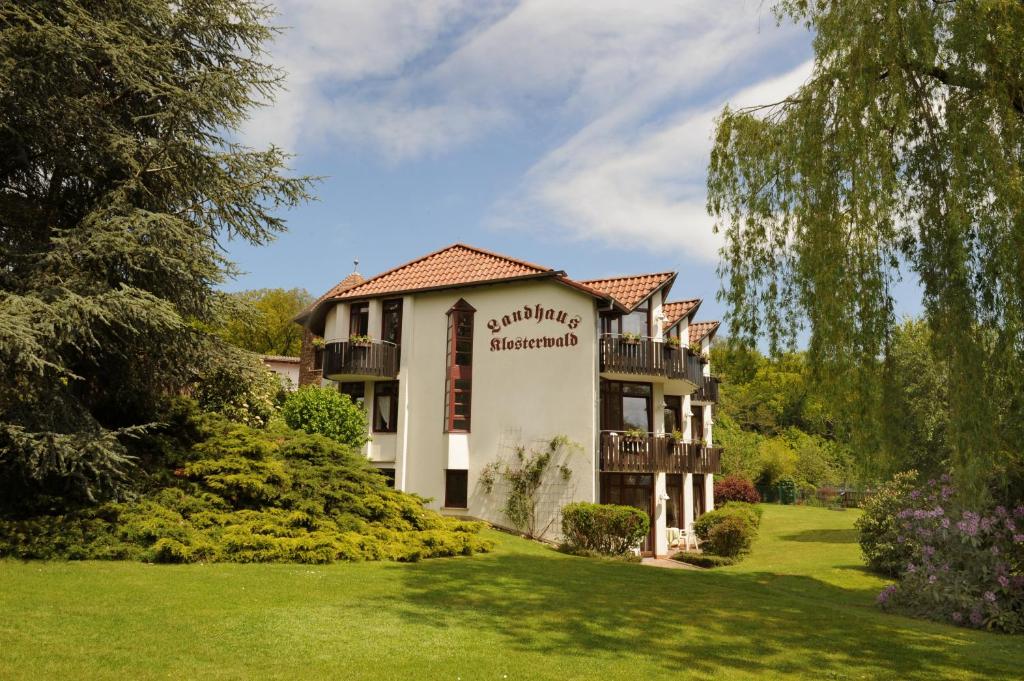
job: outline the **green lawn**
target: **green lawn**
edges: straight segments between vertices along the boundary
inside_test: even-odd
[[[155,566],[129,563],[23,563],[0,560],[0,679],[184,678],[481,679],[778,679],[1020,679],[1024,665],[1024,639],[969,631],[880,613],[873,599],[884,582],[862,570],[852,524],[856,512],[769,506],[753,554],[740,565],[717,571],[666,570],[631,564],[568,557],[541,546],[495,533],[499,548],[487,556],[426,561],[420,564]]]

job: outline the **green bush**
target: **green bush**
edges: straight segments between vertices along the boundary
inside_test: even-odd
[[[898,577],[914,555],[918,547],[912,536],[902,536],[897,516],[901,512],[913,506],[911,495],[915,488],[918,476],[915,470],[894,475],[892,480],[879,486],[874,494],[865,501],[862,515],[856,520],[855,525],[859,532],[859,542],[863,555],[872,569],[890,576]]]
[[[720,506],[718,509],[730,513],[739,513],[744,514],[755,528],[759,528],[763,514],[763,510],[760,506],[750,503],[735,501],[730,501]]]
[[[736,564],[738,561],[734,558],[706,553],[701,553],[685,551],[674,554],[671,559],[700,567],[709,568],[722,567]]]
[[[313,434],[320,434],[339,442],[359,448],[368,441],[368,421],[366,411],[360,406],[352,402],[348,396],[332,388],[313,386],[306,386],[288,396],[284,403],[283,414],[284,420],[291,428]]]
[[[178,461],[172,471],[154,472],[150,489],[133,502],[98,505],[61,516],[44,516],[15,520],[0,520],[0,555],[29,559],[123,559],[178,563],[217,561],[330,563],[334,561],[383,560],[411,561],[440,556],[466,555],[490,549],[490,542],[479,536],[483,524],[447,518],[425,508],[420,497],[395,491],[358,452],[324,437],[288,429],[279,423],[260,431],[206,414],[193,424],[199,442],[170,458]]]
[[[577,553],[592,553],[615,556],[624,555],[637,546],[648,533],[650,528],[648,515],[641,510],[633,507],[582,502],[567,504],[562,509],[562,531],[565,550]]]
[[[220,414],[231,421],[258,428],[267,427],[272,416],[277,413],[284,398],[284,391],[278,375],[268,369],[254,356],[245,356],[208,370],[195,387],[194,396],[202,409]]]
[[[727,504],[720,509],[706,513],[695,522],[695,531],[701,542],[702,552],[734,558],[748,551],[753,540],[757,533],[758,518],[756,512],[748,508]]]

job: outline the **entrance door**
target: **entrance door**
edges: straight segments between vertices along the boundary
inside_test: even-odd
[[[602,473],[601,478],[601,503],[632,506],[646,512],[650,520],[650,531],[641,546],[641,551],[645,554],[654,554],[654,532],[655,528],[654,513],[654,474],[640,474]]]

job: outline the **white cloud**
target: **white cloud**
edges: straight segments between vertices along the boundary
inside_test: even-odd
[[[520,191],[503,200],[494,219],[496,224],[547,227],[553,224],[571,237],[603,241],[610,245],[661,251],[675,248],[681,255],[714,261],[721,243],[705,210],[705,170],[710,148],[714,120],[725,101],[698,110],[685,112],[658,126],[635,132],[628,119],[609,127],[600,119],[595,125],[599,133],[590,127],[547,156],[530,170]],[[774,102],[793,92],[810,75],[810,61],[785,74],[762,82],[727,98],[735,106]]]
[[[495,209],[493,224],[558,228],[568,236],[659,248],[678,248],[695,257],[714,258],[717,248],[704,207],[704,176],[712,117],[721,109],[722,81],[741,83],[800,29],[775,29],[761,0],[530,0],[481,3],[465,0],[281,0],[282,24],[293,26],[273,49],[273,59],[289,72],[288,89],[274,106],[258,112],[243,133],[246,142],[261,146],[271,141],[294,151],[340,147],[368,148],[390,163],[450,152],[503,128],[559,130],[564,135]],[[800,79],[800,70],[763,84],[767,90],[786,88]]]

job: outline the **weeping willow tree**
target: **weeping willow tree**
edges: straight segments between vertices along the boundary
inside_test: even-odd
[[[46,495],[58,502],[95,499],[116,493],[126,483],[132,464],[124,443],[154,418],[160,402],[210,367],[231,359],[230,350],[198,330],[215,320],[219,301],[214,287],[233,273],[222,249],[227,238],[264,244],[285,226],[277,210],[307,199],[308,179],[288,177],[280,149],[254,150],[230,141],[251,109],[274,94],[282,75],[264,60],[264,45],[273,37],[272,13],[263,3],[246,0],[163,1],[159,0],[22,0],[0,3],[0,500],[9,505]]]
[[[802,328],[810,330],[809,355],[834,398],[842,401],[866,446],[880,419],[888,347],[895,327],[894,286],[903,278],[919,284],[934,357],[948,376],[948,404],[934,407],[950,411],[951,462],[974,497],[984,496],[987,485],[1020,462],[1024,446],[1024,58],[1024,4],[1018,0],[969,1],[903,0],[870,3],[788,0],[774,7],[779,19],[804,23],[813,34],[814,60],[810,79],[784,100],[744,109],[725,108],[718,122],[708,173],[708,207],[724,240],[720,270],[733,333],[749,342],[767,340],[774,350],[791,345]]]

